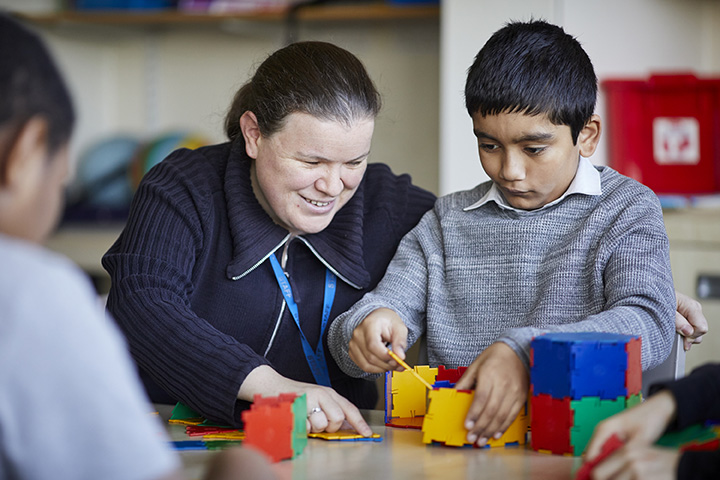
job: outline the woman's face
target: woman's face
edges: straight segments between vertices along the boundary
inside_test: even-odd
[[[252,174],[253,188],[258,201],[275,222],[295,234],[307,234],[318,233],[326,228],[340,209],[352,198],[365,172],[370,151],[374,122],[372,118],[360,120],[349,126],[333,121],[319,119],[309,114],[293,113],[287,117],[285,127],[269,137],[263,137],[258,130],[244,130],[247,152],[250,157],[255,159]],[[247,111],[242,117],[252,116],[248,119],[256,124],[254,115]]]

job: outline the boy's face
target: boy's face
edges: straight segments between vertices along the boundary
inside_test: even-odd
[[[68,176],[69,163],[67,146],[63,146],[50,155],[46,146],[44,133],[46,126],[43,120],[33,118],[23,128],[6,159],[4,182],[0,191],[0,229],[3,233],[35,243],[43,243],[52,231],[58,221],[63,204],[65,182]]]
[[[572,142],[570,126],[564,125],[555,125],[543,114],[534,116],[521,113],[502,113],[483,117],[479,112],[472,115],[474,132],[477,139],[481,164],[488,175],[497,186],[510,205],[518,209],[529,210],[537,209],[558,198],[565,192],[575,176],[580,155],[588,157],[595,151],[600,133],[600,120],[595,114],[580,133],[576,146]]]
[[[64,193],[69,171],[69,158],[67,145],[57,150],[52,158],[46,158],[44,168],[39,174],[36,192],[35,201],[31,208],[33,208],[36,221],[29,224],[28,239],[37,243],[43,243],[54,229],[60,217],[64,202]]]

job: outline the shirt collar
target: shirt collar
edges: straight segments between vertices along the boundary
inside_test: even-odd
[[[258,202],[253,192],[250,177],[250,160],[245,153],[243,142],[234,142],[226,169],[224,188],[226,196],[229,224],[233,245],[232,258],[227,267],[226,273],[229,278],[239,278],[249,273],[265,261],[273,253],[286,242],[290,235],[288,231],[274,223]],[[343,208],[338,211],[330,224],[321,232],[297,237],[307,245],[315,256],[345,282],[358,289],[367,287],[370,283],[370,276],[364,264],[363,247],[363,213],[364,179],[354,195]]]
[[[548,203],[535,211],[541,210],[552,206],[559,203],[570,195],[577,194],[589,195],[593,196],[602,194],[601,182],[600,175],[598,171],[587,158],[580,157],[576,174],[566,191],[557,199]],[[464,208],[464,211],[469,211],[480,207],[490,202],[494,202],[501,208],[518,212],[526,212],[526,210],[518,209],[510,205],[499,190],[494,182],[491,187],[484,196],[470,206]]]

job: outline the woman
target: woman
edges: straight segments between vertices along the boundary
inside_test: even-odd
[[[151,398],[157,402],[184,402],[207,417],[224,423],[239,424],[241,411],[256,393],[268,396],[287,391],[308,394],[309,425],[313,431],[336,431],[345,420],[362,433],[371,433],[356,408],[373,408],[377,399],[374,383],[344,376],[320,340],[331,321],[378,284],[400,240],[434,203],[434,195],[412,185],[408,176],[394,176],[384,164],[367,165],[375,118],[380,108],[380,96],[359,60],[340,47],[320,42],[302,42],[285,47],[265,59],[249,82],[237,92],[226,120],[228,143],[193,150],[177,150],[145,176],[136,194],[125,230],[102,260],[113,281],[107,305],[125,333]],[[696,314],[683,324],[697,337],[707,330],[704,317]]]
[[[359,60],[342,48],[322,42],[305,42],[287,46],[268,57],[236,95],[225,123],[228,143],[193,150],[177,150],[145,176],[135,196],[126,229],[102,260],[113,281],[107,306],[124,331],[153,401],[182,401],[213,420],[238,425],[242,408],[255,394],[274,395],[284,392],[307,393],[310,429],[336,431],[345,419],[362,434],[371,433],[356,408],[373,408],[378,398],[374,383],[345,377],[320,342],[329,322],[373,288],[381,278],[399,242],[433,204],[435,196],[412,185],[408,176],[396,176],[383,164],[368,165],[374,121],[380,107],[380,96]]]

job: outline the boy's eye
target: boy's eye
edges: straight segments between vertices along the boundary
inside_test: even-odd
[[[479,145],[480,149],[490,152],[498,149],[499,148],[498,145],[486,143],[480,143]]]
[[[526,147],[525,149],[529,154],[534,155],[538,155],[545,151],[546,147]]]

